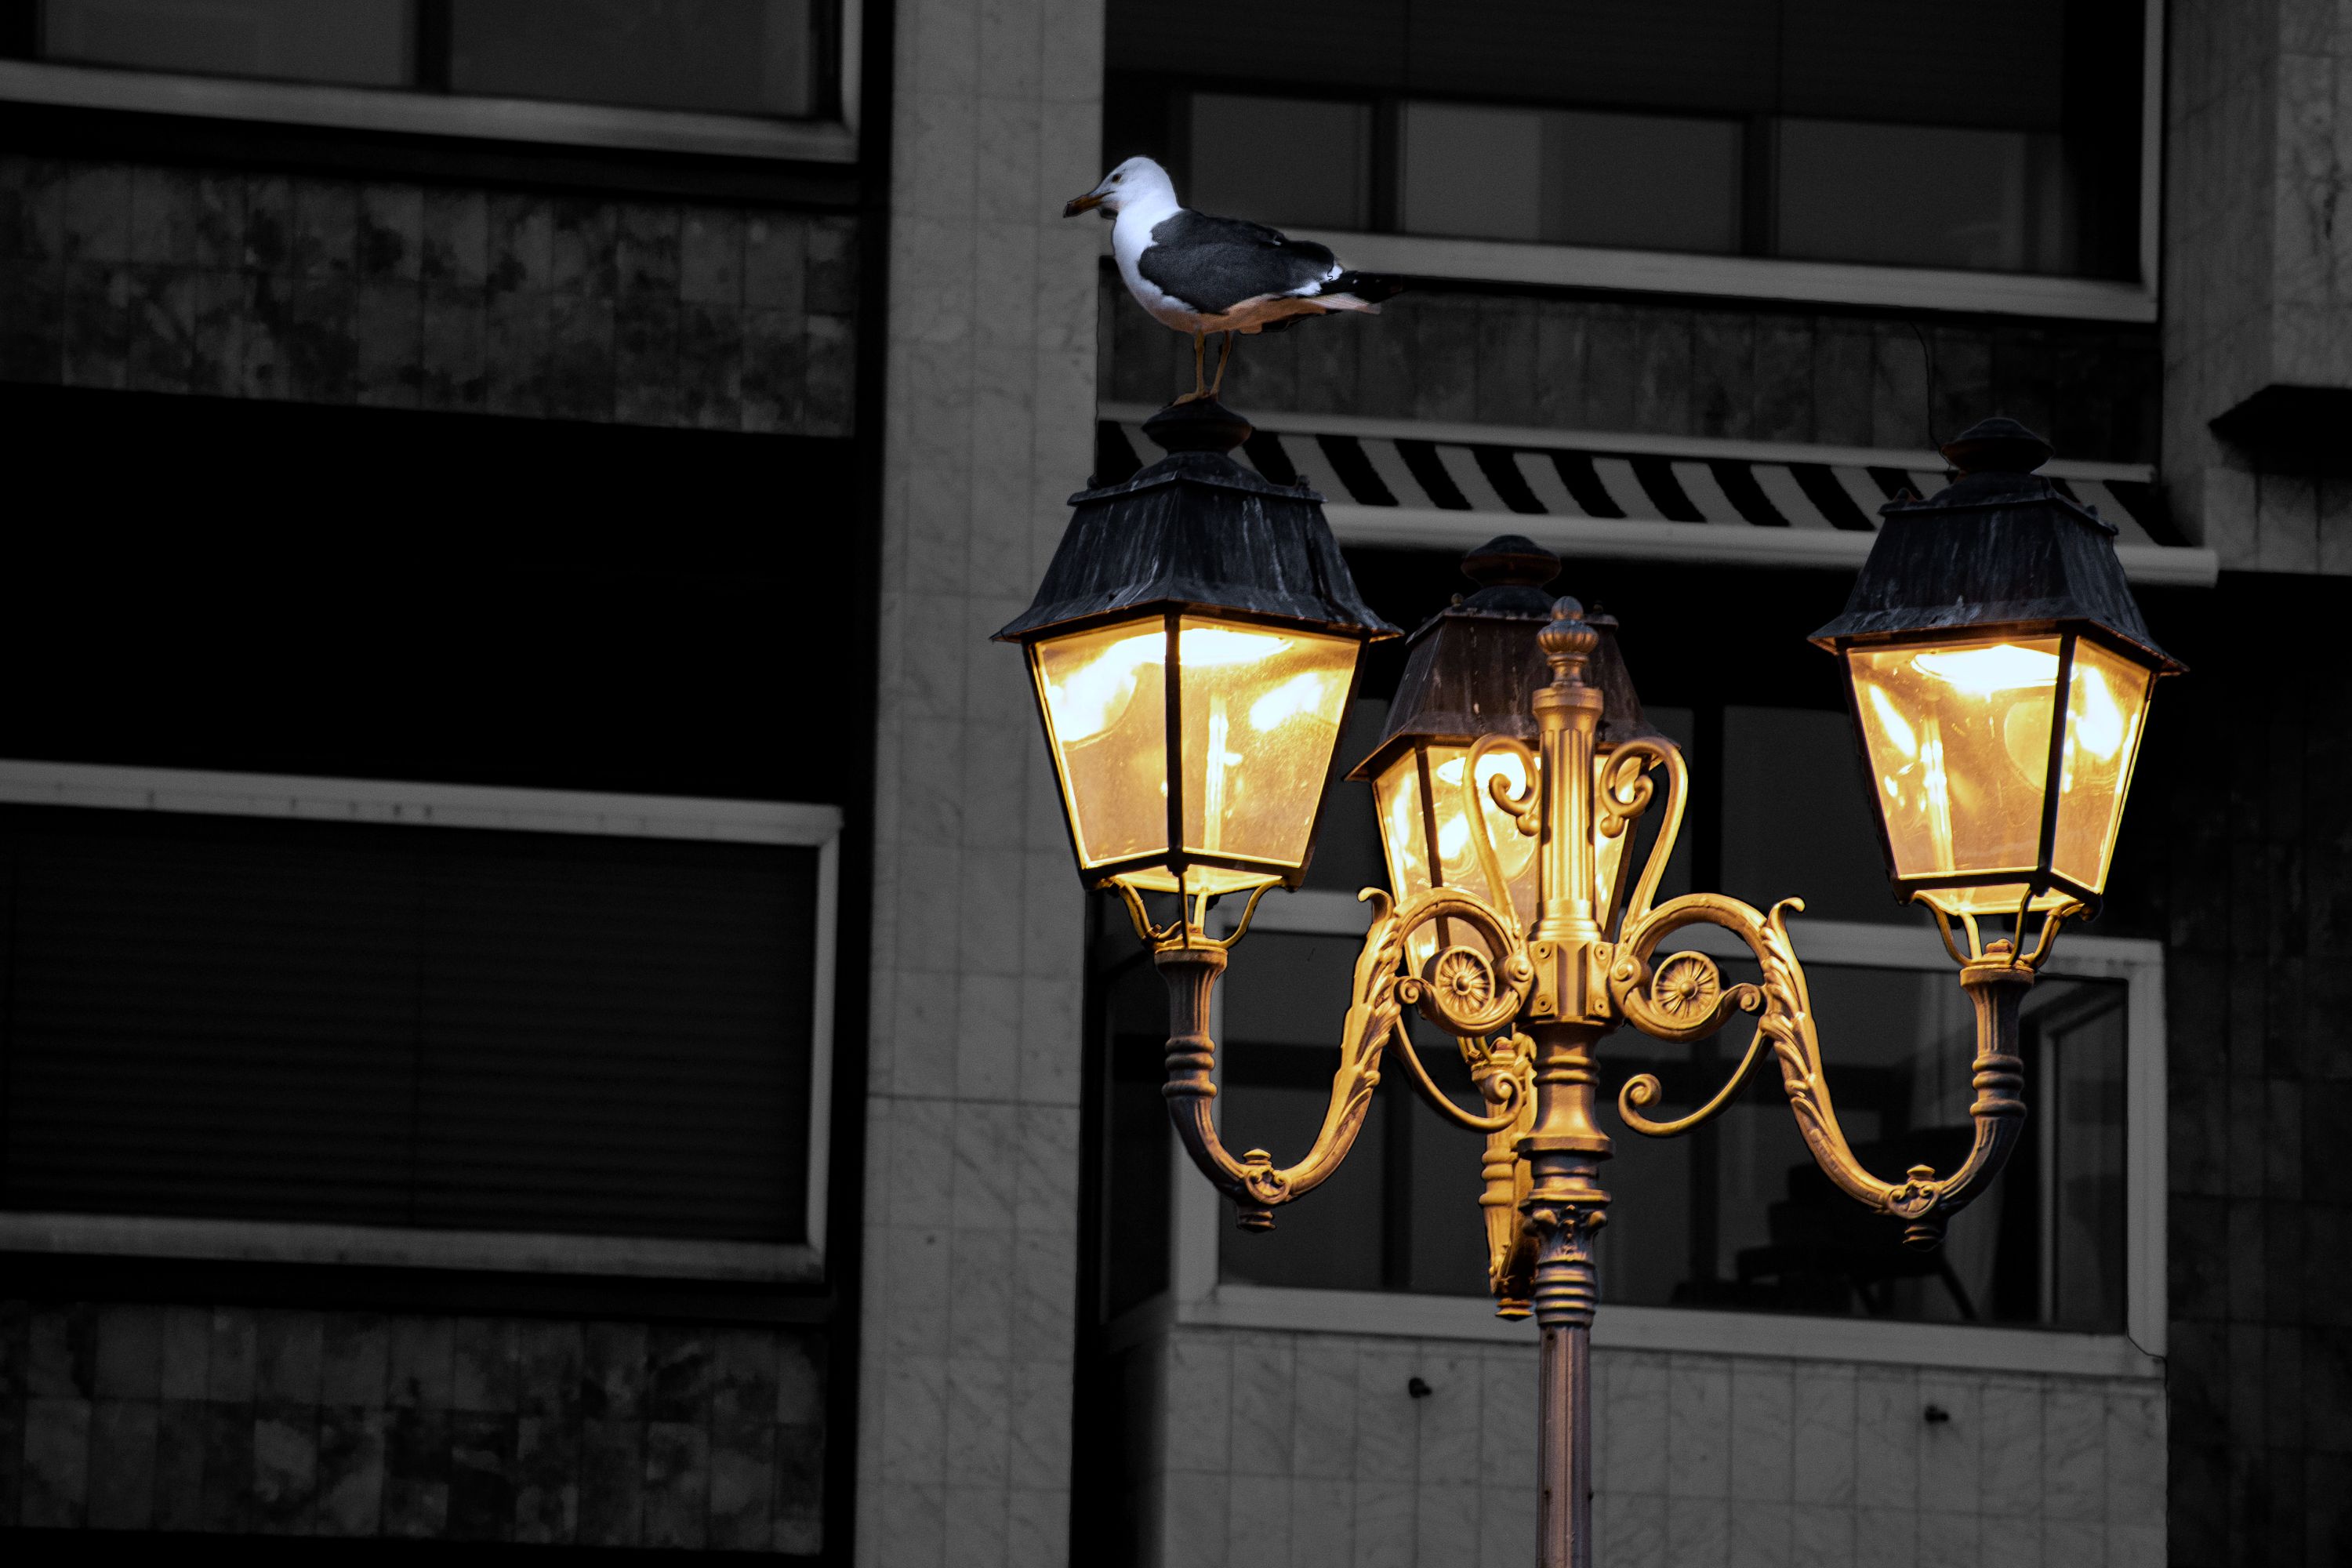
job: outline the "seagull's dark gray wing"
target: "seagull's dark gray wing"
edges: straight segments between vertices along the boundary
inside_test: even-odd
[[[1218,315],[1247,300],[1304,290],[1331,274],[1337,262],[1329,248],[1309,242],[1294,240],[1262,225],[1181,209],[1155,226],[1136,265],[1141,276],[1166,293],[1203,315]]]

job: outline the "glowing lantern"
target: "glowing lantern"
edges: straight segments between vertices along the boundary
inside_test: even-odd
[[[1472,748],[1483,735],[1504,733],[1532,744],[1538,735],[1527,697],[1552,678],[1536,635],[1553,617],[1553,598],[1542,588],[1559,573],[1559,560],[1524,537],[1506,534],[1465,555],[1462,568],[1477,590],[1435,616],[1411,637],[1411,653],[1381,740],[1349,777],[1372,784],[1391,889],[1400,902],[1434,885],[1463,888],[1528,928],[1537,917],[1537,838],[1523,833],[1492,792],[1498,778],[1516,800],[1533,799],[1526,766],[1513,752],[1491,752],[1478,761],[1475,780],[1468,778]],[[1602,751],[1636,735],[1654,736],[1615,647],[1612,618],[1587,615],[1603,632],[1591,667],[1606,700],[1598,739]],[[1597,906],[1606,915],[1615,907],[1629,835],[1596,837]],[[1417,973],[1439,948],[1474,938],[1440,921],[1418,929],[1408,941],[1408,963]]]
[[[1894,501],[1843,614],[1811,639],[1840,655],[1895,889],[1958,919],[2041,911],[2076,902],[2095,911],[2103,894],[2157,677],[2183,669],[2149,636],[2112,548],[2113,528],[2034,472],[2050,456],[2048,445],[2011,420],[1986,420],[1942,449],[1961,477],[1928,501]]]
[[[1298,881],[1306,871],[1364,644],[1397,632],[1362,604],[1312,489],[1272,484],[1226,456],[1250,427],[1212,403],[1163,410],[1145,428],[1170,454],[1125,482],[1079,493],[1072,521],[1032,607],[997,635],[1025,647],[1080,874],[1090,887],[1118,883],[1141,891],[1222,894]]]

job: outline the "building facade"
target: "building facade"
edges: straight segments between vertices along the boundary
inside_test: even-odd
[[[1412,286],[1380,314],[1243,340],[1226,384],[1259,472],[1316,486],[1370,603],[1408,628],[1448,602],[1465,550],[1516,531],[1561,557],[1560,587],[1611,613],[1651,718],[1686,748],[1697,787],[1669,886],[1808,900],[1796,928],[1855,1141],[1896,1168],[1965,1104],[1948,963],[1883,889],[1832,668],[1802,638],[1838,611],[1885,498],[1941,484],[1937,442],[1998,411],[2051,439],[2051,474],[2108,521],[2157,636],[2191,668],[2160,694],[2105,914],[2064,938],[2032,1017],[2030,1152],[1923,1271],[1817,1202],[1784,1109],[1768,1096],[1678,1143],[1620,1138],[1595,1355],[1605,1563],[2333,1563],[2352,1550],[2352,1376],[2327,1149],[2346,1120],[2349,709],[2320,663],[2352,563],[2352,309],[2337,225],[2352,34],[2326,5],[2082,0],[1947,16],[1826,3],[1526,7],[1263,3],[368,0],[333,16],[268,0],[47,0],[0,29],[0,391],[18,438],[0,830],[8,904],[0,1100],[0,1524],[60,1554],[111,1531],[772,1554],[857,1563],[1513,1563],[1531,1546],[1534,1334],[1484,1304],[1475,1152],[1390,1089],[1348,1171],[1266,1237],[1239,1237],[1173,1148],[1154,1085],[1165,1005],[1117,910],[1078,890],[1020,661],[984,639],[1026,605],[1079,488],[1151,460],[1140,421],[1189,383],[1188,345],[1137,310],[1068,199],[1124,155],[1159,156],[1190,201],[1307,233]],[[1224,988],[1227,1134],[1284,1151],[1312,1131],[1366,883],[1384,880],[1368,789],[1343,785],[1307,889],[1263,910]],[[1618,1037],[1604,1061],[1699,1097],[1729,1059]],[[1371,660],[1343,759],[1370,751],[1402,658]]]

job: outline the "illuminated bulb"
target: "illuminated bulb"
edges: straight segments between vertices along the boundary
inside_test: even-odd
[[[1912,662],[1916,669],[1973,697],[1989,697],[1998,692],[2055,684],[2060,659],[2053,654],[2007,643],[1989,647],[1918,654]]]
[[[2075,743],[2100,762],[2113,762],[2124,744],[2127,726],[2126,717],[2104,673],[2087,663],[2077,663],[2074,679],[2084,698],[2079,711],[2070,713]]]
[[[1438,847],[1441,860],[1458,859],[1467,848],[1470,830],[1466,816],[1455,812],[1444,818],[1439,827]]]
[[[1139,670],[1164,662],[1165,633],[1155,629],[1120,639],[1057,682],[1049,682],[1048,695],[1057,734],[1065,744],[1081,742],[1111,728],[1124,714],[1134,694]],[[1293,639],[1270,634],[1214,627],[1187,627],[1180,633],[1180,658],[1187,665],[1203,667],[1236,665],[1270,658],[1289,648]],[[1278,693],[1303,681],[1321,681],[1321,676],[1304,675],[1276,689]],[[1298,694],[1302,708],[1309,705],[1306,699],[1320,692]],[[1270,729],[1278,717],[1257,726]]]
[[[1293,639],[1271,634],[1226,628],[1195,626],[1180,632],[1180,658],[1185,665],[1212,666],[1241,664],[1270,658],[1291,647]],[[1152,639],[1156,645],[1160,639],[1156,636]]]
[[[1291,718],[1302,714],[1318,714],[1323,708],[1325,693],[1331,682],[1331,678],[1318,672],[1307,672],[1292,677],[1256,700],[1250,707],[1248,717],[1253,727],[1259,731],[1268,731]]]

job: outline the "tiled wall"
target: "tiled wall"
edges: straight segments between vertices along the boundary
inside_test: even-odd
[[[2267,385],[2352,391],[2352,228],[2341,211],[2352,167],[2352,9],[2315,0],[2248,5],[2244,0],[2178,0],[2168,8],[2164,332],[2167,473],[2180,510],[2231,566],[2352,575],[2352,475],[2261,459],[2216,437],[2207,423]]]
[[[2280,676],[2335,659],[2352,596],[2344,579],[2229,576],[2196,616],[2212,632],[2184,649],[2191,671],[2160,693],[2125,837],[2134,860],[2116,879],[2152,889],[2166,925],[2170,1115],[2168,1150],[2171,1314],[2168,1364],[2174,1433],[2169,1498],[2177,1568],[2352,1563],[2352,1209],[2336,1163],[2352,1120],[2352,686]],[[2216,746],[2227,746],[2241,765],[2216,769]]]
[[[2007,413],[2042,433],[2069,458],[2153,462],[2158,434],[2158,347],[2153,329],[2027,321],[1980,323],[1921,322],[1729,305],[1709,308],[1426,291],[1402,294],[1378,316],[1314,319],[1282,332],[1239,339],[1227,379],[1228,402],[1242,411],[1298,410],[1426,420],[1924,450],[1950,437],[1991,412]],[[1100,286],[1108,397],[1156,405],[1192,387],[1191,340],[1156,323],[1107,268]]]
[[[1602,1351],[1595,1353],[1595,1561],[1611,1568],[2147,1568],[2163,1563],[2164,1394],[2151,1382],[1947,1372],[1937,1369]],[[1138,1350],[1165,1382],[1153,1496],[1144,1500],[1157,1564],[1260,1568],[1518,1568],[1534,1554],[1534,1348],[1310,1334],[1186,1330]]]
[[[823,1341],[807,1331],[701,1328],[626,1321],[442,1317],[11,1300],[0,1303],[0,1526],[246,1532],[814,1552],[823,1542]]]
[[[854,219],[765,209],[573,197],[368,181],[0,156],[0,379],[95,387],[809,435],[847,435],[852,420],[856,268]]]
[[[892,1568],[983,1563],[1055,1568],[1069,1548],[1072,1365],[1076,1272],[1081,900],[1018,652],[985,640],[1026,605],[1066,523],[1066,500],[1091,468],[1097,228],[1059,224],[1061,201],[1098,177],[1101,0],[910,0],[898,7],[887,368],[871,1040],[859,1450],[858,1560]]]

